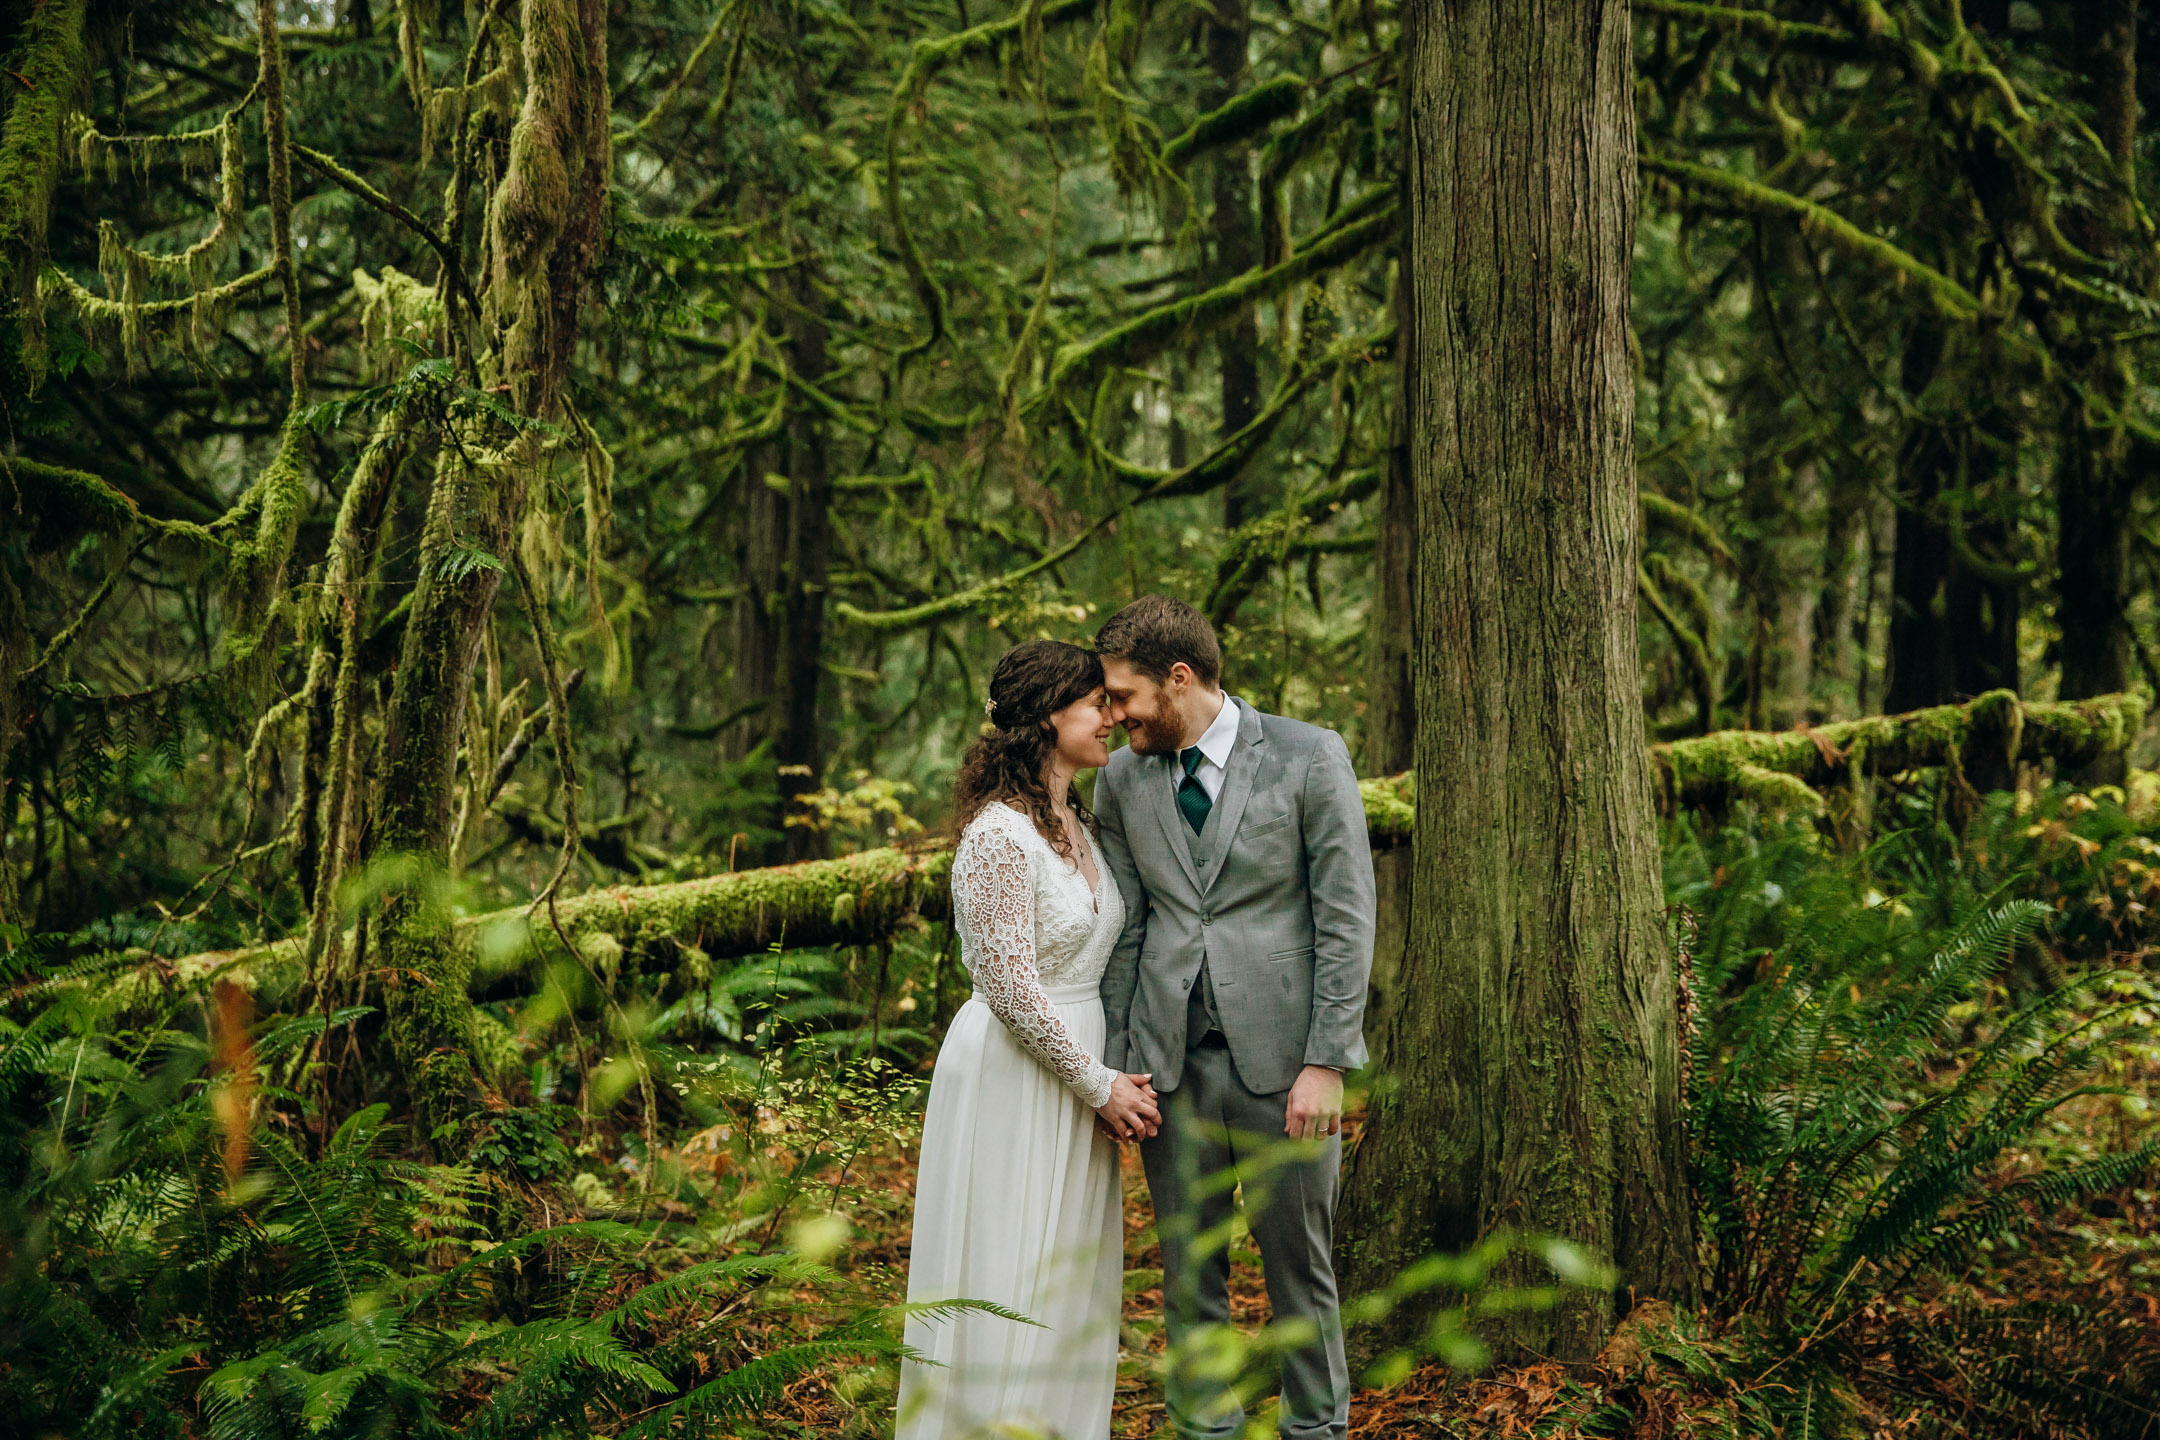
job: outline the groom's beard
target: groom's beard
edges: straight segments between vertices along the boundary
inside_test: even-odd
[[[1175,737],[1167,736],[1147,722],[1132,722],[1127,725],[1128,746],[1137,753],[1145,755],[1173,754],[1180,748]]]

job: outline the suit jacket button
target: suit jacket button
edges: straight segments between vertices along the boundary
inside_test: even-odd
[[[1210,925],[1212,922],[1212,915],[1209,913],[1204,913],[1201,918],[1202,925]]]
[[[1186,989],[1190,989],[1191,979],[1181,980],[1181,988]]]

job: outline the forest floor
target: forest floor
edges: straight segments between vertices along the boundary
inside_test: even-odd
[[[1961,1274],[1921,1282],[1862,1306],[1841,1346],[1851,1377],[1834,1399],[1857,1433],[1888,1440],[1924,1433],[2003,1434],[1986,1422],[2001,1406],[1978,1375],[2005,1362],[1977,1329],[1970,1346],[1940,1337],[1976,1317],[2048,1314],[2019,1347],[2016,1361],[2075,1373],[2133,1352],[2146,1364],[2160,1354],[2160,1192],[2132,1186],[2043,1217],[1980,1256]],[[1595,1365],[1535,1364],[1464,1377],[1431,1360],[1393,1386],[1353,1394],[1350,1439],[1504,1440],[1528,1435],[1675,1437],[1727,1435],[1751,1388],[1717,1363],[1733,1353],[1716,1328],[1684,1320],[1673,1329],[1670,1308],[1654,1303],[1621,1329]],[[1154,1367],[1162,1351],[1160,1265],[1152,1211],[1136,1151],[1122,1151],[1126,1230],[1126,1300],[1112,1440],[1149,1440],[1170,1436]],[[903,1299],[914,1179],[910,1137],[898,1137],[853,1167],[855,1239],[834,1263],[882,1303]],[[849,1387],[837,1368],[806,1375],[765,1418],[781,1432],[865,1440],[889,1422],[890,1392]],[[1271,1318],[1258,1257],[1241,1234],[1232,1248],[1232,1322],[1250,1335]],[[2112,1096],[2072,1106],[2056,1141],[2123,1144],[2124,1111]],[[2132,1095],[2160,1095],[2160,1064],[2128,1066]],[[2005,1154],[1997,1185],[2032,1172],[2034,1152]],[[1274,1435],[1272,1399],[1252,1415],[1252,1440]],[[1944,1431],[1930,1423],[1950,1416],[1966,1424]]]

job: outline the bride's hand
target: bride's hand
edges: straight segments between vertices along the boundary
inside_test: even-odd
[[[1129,1140],[1150,1138],[1159,1130],[1161,1118],[1148,1074],[1132,1075],[1120,1073],[1114,1078],[1109,1098],[1095,1111],[1116,1138]]]

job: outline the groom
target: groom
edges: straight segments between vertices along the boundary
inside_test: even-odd
[[[1198,1325],[1228,1323],[1230,1185],[1218,1176],[1234,1170],[1245,1189],[1246,1220],[1260,1251],[1274,1318],[1308,1322],[1312,1338],[1283,1355],[1280,1434],[1293,1440],[1346,1435],[1349,1386],[1331,1257],[1344,1074],[1368,1058],[1361,1030],[1373,944],[1375,893],[1366,819],[1346,745],[1336,732],[1260,712],[1220,689],[1221,651],[1210,621],[1182,601],[1150,594],[1116,613],[1097,635],[1113,720],[1126,728],[1130,743],[1100,772],[1093,800],[1101,841],[1127,905],[1127,921],[1100,987],[1108,1025],[1106,1064],[1148,1074],[1165,1101],[1163,1129],[1140,1146],[1162,1243],[1167,1334],[1173,1348]],[[1223,1384],[1174,1368],[1166,1389],[1170,1420],[1184,1440],[1225,1440],[1243,1431],[1242,1409]]]

